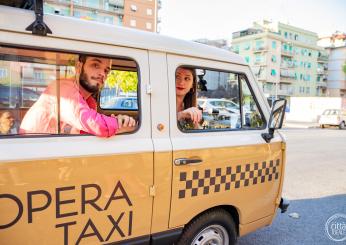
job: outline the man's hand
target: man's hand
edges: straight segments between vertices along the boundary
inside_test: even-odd
[[[117,134],[121,133],[130,132],[134,131],[137,127],[137,122],[131,117],[126,115],[122,115],[120,114],[116,116],[113,113],[111,116],[117,119],[118,125],[118,127]]]

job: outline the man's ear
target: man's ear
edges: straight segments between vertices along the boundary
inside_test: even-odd
[[[83,65],[84,64],[80,61],[77,61],[76,66],[76,72],[77,74],[81,74],[82,69]]]

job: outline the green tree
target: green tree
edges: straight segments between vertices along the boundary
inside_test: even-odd
[[[132,92],[136,92],[137,90],[138,81],[137,72],[127,71],[112,70],[109,74],[106,81],[106,85],[111,88],[117,88],[118,91],[119,87],[124,93]]]
[[[345,63],[342,68],[343,68],[343,72],[345,73],[346,76],[346,63]]]

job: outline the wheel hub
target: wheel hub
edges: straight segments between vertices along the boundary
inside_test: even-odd
[[[196,236],[191,244],[192,245],[228,245],[229,243],[229,237],[227,232],[224,227],[223,227],[219,225],[212,225],[207,227],[203,230]]]

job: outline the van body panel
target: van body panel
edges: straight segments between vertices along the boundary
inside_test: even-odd
[[[194,165],[177,166],[173,166],[172,202],[171,206],[170,227],[175,227],[188,222],[196,215],[212,207],[224,205],[230,205],[236,207],[239,212],[239,218],[240,224],[246,224],[274,213],[276,204],[275,202],[280,185],[280,180],[282,164],[281,143],[274,143],[270,144],[266,144],[247,146],[215,148],[211,149],[187,150],[173,151],[173,159],[184,158],[191,158],[197,156],[202,159],[202,163]]]
[[[0,240],[5,244],[22,244],[29,240],[31,244],[63,244],[65,239],[70,244],[74,244],[79,240],[88,243],[99,243],[101,240],[111,242],[144,235],[150,233],[152,198],[148,195],[149,188],[153,183],[153,153],[124,154],[93,157],[87,156],[75,158],[60,158],[45,160],[6,162],[2,161],[0,165],[1,187],[1,194],[8,194],[12,196],[0,198],[1,212],[0,224],[3,226],[12,222],[13,224],[0,231]],[[121,232],[115,230],[111,233],[114,221],[118,221]],[[87,238],[85,234],[96,233]],[[17,216],[19,220],[13,223]],[[18,204],[13,198],[17,197]],[[49,236],[42,236],[42,234],[49,234]]]
[[[151,104],[151,115],[152,137],[154,149],[154,186],[155,192],[153,200],[153,212],[151,233],[155,233],[167,231],[170,211],[169,213],[171,198],[172,154],[172,146],[169,135],[169,111],[167,108],[169,107],[168,92],[168,85],[166,59],[166,53],[154,51],[149,51],[150,79],[150,86]]]
[[[271,224],[273,219],[274,219],[275,215],[272,215],[265,217],[250,223],[244,225],[242,224],[239,225],[239,236],[243,236],[252,232],[256,230],[265,226],[267,226]]]

